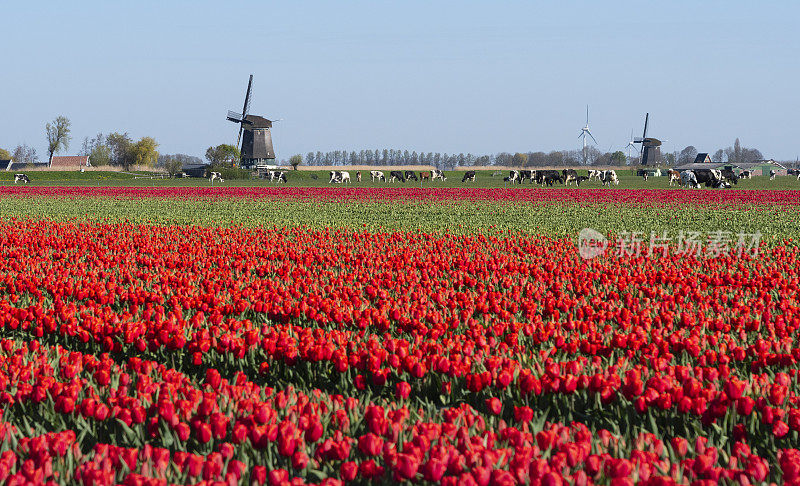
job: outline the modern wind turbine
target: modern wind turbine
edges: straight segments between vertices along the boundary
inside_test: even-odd
[[[598,143],[591,133],[589,127],[589,108],[587,104],[586,115],[586,125],[581,129],[581,133],[579,134],[578,138],[583,138],[583,150],[585,154],[587,146],[587,141],[586,136],[590,136],[596,145]]]
[[[636,147],[633,134],[633,128],[631,131],[630,139],[628,143],[625,148],[627,149],[628,153],[628,159],[630,162],[631,156],[631,149],[635,150],[638,152],[639,151],[638,147]]]

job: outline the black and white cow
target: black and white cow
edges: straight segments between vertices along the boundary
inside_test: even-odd
[[[580,176],[576,179],[576,183],[579,187],[581,183],[582,182],[587,181],[590,179],[586,176]]]
[[[739,178],[732,170],[728,169],[724,169],[720,171],[721,173],[721,178],[726,181],[733,183],[735,185],[739,184],[738,183]]]
[[[224,182],[224,180],[222,177],[221,173],[217,172],[211,172],[210,175],[210,181],[212,184],[215,180],[220,182]]]
[[[563,178],[561,174],[554,174],[550,173],[543,176],[542,181],[543,179],[543,185],[552,186],[553,186],[555,182],[563,183]]]
[[[343,182],[351,183],[350,175],[348,171],[330,171],[330,178],[329,183],[345,183]]]
[[[385,183],[386,179],[384,173],[381,171],[373,170],[369,172],[373,183],[377,180],[380,181],[384,181]]]
[[[26,184],[30,183],[30,180],[28,176],[24,174],[20,173],[16,174],[15,173],[15,177],[14,181],[15,185],[18,182],[22,182]]]
[[[437,180],[446,181],[447,179],[445,176],[443,171],[437,169],[433,169],[432,171],[431,169],[431,180]]]
[[[599,170],[588,170],[588,180],[590,181],[593,179],[597,179],[598,181],[602,181],[602,178],[601,178],[603,171]]]
[[[286,172],[284,171],[280,171],[276,170],[274,171],[269,171],[270,182],[272,182],[276,181],[279,183],[286,183],[287,181]]]
[[[576,181],[578,176],[576,171],[573,169],[565,169],[563,170],[562,171],[562,175],[565,185],[569,185],[570,182],[575,181]]]
[[[605,171],[601,171],[601,181],[604,186],[606,185],[610,186],[612,184],[617,185],[619,184],[619,180],[615,171],[616,170],[607,170]]]
[[[641,169],[637,171],[637,176],[638,176],[642,177],[645,182],[648,180],[649,175],[647,170],[643,170]]]
[[[752,177],[752,171],[748,170],[742,170],[739,175],[739,179],[746,179],[750,180]]]
[[[462,183],[467,182],[465,181],[475,182],[476,180],[476,171],[472,170],[470,171],[466,171],[462,179]]]
[[[720,170],[714,169],[694,169],[693,171],[699,184],[704,184],[708,187],[712,187],[717,184],[722,180],[722,175]]]
[[[410,180],[419,181],[416,174],[412,171],[405,171],[404,174],[404,176],[406,180]]]
[[[388,181],[390,183],[394,182],[396,180],[400,180],[400,182],[405,183],[406,181],[402,171],[391,171],[390,174]]]
[[[526,179],[528,179],[532,184],[535,180],[535,170],[524,170],[520,171],[520,178],[519,182],[521,183]]]
[[[776,171],[771,169],[769,174],[770,176],[769,180],[771,181],[774,180],[777,174],[777,172]]]
[[[694,188],[699,188],[700,185],[694,172],[690,170],[686,170],[681,173],[680,185],[685,187]]]
[[[521,180],[520,171],[516,170],[511,170],[509,171],[509,175],[505,180],[508,182],[517,183],[521,182]]]
[[[545,185],[548,177],[553,181],[557,181],[563,183],[562,175],[559,171],[555,170],[535,170],[535,179],[538,184]]]
[[[356,172],[356,176],[357,182],[361,182],[362,180],[362,175],[360,170]]]

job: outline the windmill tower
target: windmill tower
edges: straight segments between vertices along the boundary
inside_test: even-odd
[[[649,112],[646,116],[643,134],[641,138],[634,138],[633,143],[641,143],[641,165],[653,165],[658,164],[661,160],[660,145],[661,147],[662,142],[655,138],[648,138],[647,133],[649,117]]]
[[[265,165],[275,160],[275,156],[270,129],[272,128],[273,121],[260,116],[249,114],[252,91],[253,75],[250,75],[243,107],[242,113],[228,111],[227,120],[240,125],[236,146],[241,142],[240,155],[240,168],[254,168],[260,165]]]
[[[582,152],[584,163],[586,163],[587,155],[587,134],[593,140],[596,145],[598,143],[591,133],[589,127],[589,108],[587,104],[586,115],[586,125],[581,129],[581,133],[579,134],[578,138],[583,138],[583,147]]]

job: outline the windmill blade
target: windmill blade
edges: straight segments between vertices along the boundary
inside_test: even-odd
[[[649,119],[649,113],[646,113],[646,117],[643,134],[642,139],[646,138],[647,134],[648,123]]]
[[[581,130],[580,135],[579,133],[578,138],[582,138],[580,137],[585,136],[585,131],[583,130]]]
[[[587,103],[586,116],[586,124],[588,127],[589,115],[589,108]]]
[[[253,76],[251,73],[249,80],[245,99],[242,113],[244,119],[248,115],[250,106],[252,89],[253,80]]]
[[[238,135],[237,140],[236,147],[239,148],[241,137],[244,127],[245,122],[248,112],[250,103],[253,78],[252,73],[249,78],[248,85],[246,92],[246,96],[244,102],[242,113],[242,117]]]
[[[232,111],[228,111],[227,116],[227,120],[234,122],[241,123],[244,119],[243,114]]]
[[[596,145],[597,143],[597,142],[595,138],[593,136],[589,130],[588,130],[585,132],[589,134],[589,135],[595,143]]]

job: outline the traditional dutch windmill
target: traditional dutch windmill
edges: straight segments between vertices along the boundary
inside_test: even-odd
[[[662,141],[653,137],[648,138],[647,133],[649,117],[649,112],[646,115],[643,134],[641,138],[637,137],[633,139],[633,143],[641,143],[641,165],[655,165],[660,162],[661,158],[660,146],[662,145]]]
[[[236,123],[240,124],[236,145],[238,149],[241,140],[240,157],[240,168],[254,168],[261,165],[266,165],[274,161],[275,155],[270,131],[273,121],[260,116],[249,114],[252,90],[253,78],[251,73],[248,83],[242,113],[228,111],[227,120]]]

